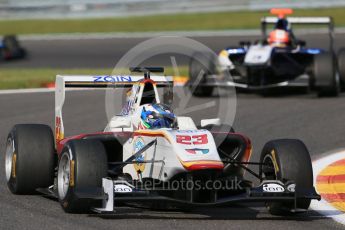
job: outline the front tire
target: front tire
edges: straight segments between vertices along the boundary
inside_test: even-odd
[[[313,175],[311,159],[308,150],[302,141],[294,139],[280,139],[268,142],[264,147],[261,154],[260,162],[266,165],[260,167],[260,175],[267,180],[278,180],[283,182],[292,181],[296,184],[296,189],[305,190],[313,190]],[[269,202],[267,205],[270,213],[274,215],[284,215],[291,214],[291,210],[295,208],[294,201],[290,202]],[[311,200],[304,198],[297,198],[297,206],[296,208],[305,210],[309,208]]]
[[[5,162],[5,168],[7,184],[10,191],[15,194],[34,194],[38,188],[44,188],[54,184],[54,167],[55,163],[54,158],[55,154],[53,134],[50,127],[46,125],[34,124],[21,124],[19,125],[15,125],[8,136],[6,149]]]
[[[100,206],[100,202],[92,199],[83,198],[79,198],[77,192],[83,189],[102,188],[102,178],[107,177],[107,157],[106,152],[102,143],[94,140],[72,140],[66,144],[63,150],[59,161],[57,181],[58,185],[58,195],[59,201],[64,211],[70,213],[89,213],[92,207]]]

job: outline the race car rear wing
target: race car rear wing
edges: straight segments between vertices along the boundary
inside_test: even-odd
[[[332,17],[287,17],[288,22],[292,24],[307,25],[327,25],[330,41],[330,50],[334,51],[333,50],[334,30],[334,22]],[[269,16],[267,17],[263,17],[261,20],[261,28],[263,37],[267,37],[267,24],[274,24],[278,21],[278,17]]]
[[[112,75],[114,76],[107,75],[101,76],[79,75],[71,76],[73,75],[64,76],[58,75],[56,76],[55,91],[55,133],[56,143],[64,138],[64,129],[62,115],[62,109],[64,104],[65,98],[65,92],[66,88],[127,88],[140,83],[148,79],[157,87],[173,87],[173,76],[160,76],[146,75],[142,76],[124,75]]]
[[[295,24],[333,24],[333,21],[332,17],[287,17],[287,19],[290,23]],[[277,22],[278,20],[278,18],[276,17],[271,16],[267,17],[263,17],[261,20],[262,22],[267,23],[273,24]]]
[[[130,87],[136,84],[145,79],[144,76],[120,75],[108,76],[110,75],[98,76],[78,76],[80,75],[72,76],[62,76],[58,75],[56,79],[56,83],[58,84],[59,79],[63,81],[63,85],[68,88],[97,88],[120,87]],[[154,81],[157,86],[167,86],[173,83],[173,77],[169,76],[150,76],[150,79]]]

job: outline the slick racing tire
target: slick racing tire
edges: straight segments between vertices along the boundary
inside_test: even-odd
[[[268,142],[264,147],[261,154],[260,162],[264,164],[260,168],[260,175],[266,180],[278,180],[285,183],[292,180],[296,185],[296,189],[301,190],[313,190],[313,175],[311,159],[308,150],[302,141],[294,139],[279,139]],[[267,203],[268,208],[270,213],[274,215],[289,215],[295,207],[294,201],[290,201],[288,202],[271,202]],[[304,198],[297,198],[296,208],[305,210],[309,208],[311,200]]]
[[[102,178],[107,177],[107,157],[105,149],[102,143],[96,140],[72,140],[67,143],[63,149],[59,160],[57,180],[58,196],[59,201],[64,211],[70,213],[89,213],[92,207],[100,207],[101,203],[99,200],[95,200],[88,198],[80,198],[77,191],[85,193],[94,189],[102,188]]]
[[[10,191],[15,194],[32,194],[36,193],[36,189],[49,187],[49,186],[54,184],[54,170],[55,160],[54,138],[50,127],[46,125],[36,124],[20,124],[14,126],[8,136],[7,140],[5,158],[5,168],[7,184]]]
[[[216,58],[214,54],[210,53],[201,53],[199,52],[194,54],[189,63],[189,80],[188,85],[190,89],[192,94],[195,96],[202,97],[206,97],[211,96],[214,90],[214,86],[204,86],[202,85],[208,83],[207,80],[207,76],[216,74],[216,66],[215,62]]]
[[[332,53],[322,53],[314,56],[314,76],[315,84],[317,91],[319,97],[334,97],[339,95],[340,91],[340,81],[338,72],[336,69],[336,65],[334,61],[334,58]]]
[[[338,63],[338,69],[340,80],[341,88],[343,92],[345,89],[345,48],[341,48],[339,52],[338,53],[337,59]]]

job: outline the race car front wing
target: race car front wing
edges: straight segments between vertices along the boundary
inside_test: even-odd
[[[205,86],[214,87],[225,88],[232,87],[244,89],[249,90],[260,90],[276,88],[287,87],[308,87],[309,85],[309,77],[307,74],[303,74],[293,79],[282,81],[278,83],[274,83],[259,85],[252,85],[250,84],[237,81],[237,77],[239,79],[243,78],[240,76],[234,76],[233,75],[232,80],[228,80],[220,78],[219,77],[218,75],[208,75],[207,78],[207,82],[205,83],[200,83],[200,85]]]
[[[261,202],[284,201],[294,201],[295,207],[292,211],[293,212],[307,211],[297,209],[297,199],[299,198],[320,200],[322,198],[316,192],[314,188],[306,190],[304,189],[297,189],[294,183],[290,181],[285,184],[277,180],[266,180],[256,187],[246,188],[244,192],[235,195],[231,195],[225,198],[223,197],[212,202],[203,203],[186,200],[177,199],[166,196],[158,195],[155,190],[145,190],[135,187],[126,181],[103,178],[102,181],[102,188],[94,189],[87,189],[77,192],[77,196],[80,198],[84,198],[102,200],[102,207],[98,208],[98,207],[93,208],[93,211],[100,213],[105,213],[114,212],[114,207],[117,202],[141,203],[160,202],[160,201],[177,205],[190,206],[224,206],[238,202]]]

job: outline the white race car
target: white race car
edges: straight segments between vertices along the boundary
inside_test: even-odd
[[[313,186],[313,175],[310,157],[307,149],[301,141],[290,139],[272,140],[265,145],[259,162],[250,162],[252,147],[249,138],[239,133],[219,131],[222,127],[217,119],[202,120],[200,129],[195,125],[191,117],[177,117],[170,108],[162,103],[158,87],[168,88],[172,85],[172,77],[158,76],[150,76],[150,72],[161,72],[164,68],[143,68],[137,67],[130,70],[144,74],[137,76],[57,76],[55,98],[55,138],[49,126],[36,124],[20,124],[14,126],[8,137],[6,152],[6,178],[10,191],[15,194],[26,194],[38,192],[58,198],[64,211],[72,213],[95,212],[112,212],[117,205],[134,204],[164,207],[189,206],[206,206],[229,205],[235,202],[244,202],[259,201],[267,203],[271,213],[278,214],[307,210],[312,199],[320,199]],[[126,103],[120,115],[112,117],[103,132],[83,134],[70,137],[64,137],[62,110],[65,98],[65,87],[129,87]],[[258,185],[244,178],[244,172],[248,172],[258,178]],[[259,165],[258,173],[248,168],[248,165]]]

